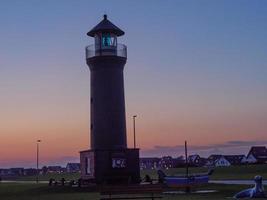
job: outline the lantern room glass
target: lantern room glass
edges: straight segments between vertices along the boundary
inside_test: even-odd
[[[90,45],[86,47],[86,56],[87,58],[97,56],[114,56],[127,57],[127,48],[125,45],[117,43],[117,35],[113,33],[107,32],[99,32],[94,35],[94,40],[95,40],[94,44]]]
[[[108,47],[116,47],[117,45],[117,39],[116,35],[109,33],[102,33],[102,36],[101,45],[103,48]]]

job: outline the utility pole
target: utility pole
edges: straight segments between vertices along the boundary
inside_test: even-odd
[[[134,115],[133,118],[133,126],[134,140],[134,150],[136,147],[136,134],[135,123],[135,119],[137,116],[138,115]]]
[[[41,141],[42,140],[37,140],[37,152],[35,153],[37,153],[36,157],[37,155],[36,160],[36,183],[40,182],[39,181],[39,144]]]

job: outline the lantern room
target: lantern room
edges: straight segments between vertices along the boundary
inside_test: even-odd
[[[87,33],[87,35],[94,38],[95,43],[86,47],[86,54],[87,58],[89,58],[97,56],[115,56],[126,57],[127,52],[127,48],[126,46],[122,44],[118,44],[117,39],[117,37],[124,35],[124,31],[123,31],[107,19],[107,15],[104,15],[104,16],[103,20]]]

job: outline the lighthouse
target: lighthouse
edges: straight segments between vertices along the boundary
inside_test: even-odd
[[[127,148],[126,119],[125,107],[124,80],[123,72],[127,59],[127,46],[123,44],[118,43],[118,37],[123,36],[124,32],[119,28],[107,19],[107,15],[104,15],[104,19],[86,34],[94,39],[94,43],[86,47],[86,62],[90,70],[90,108],[91,114],[90,129],[91,149],[80,152],[81,172],[81,178],[86,181],[98,183],[136,183],[140,181],[139,158],[139,149],[133,149]]]

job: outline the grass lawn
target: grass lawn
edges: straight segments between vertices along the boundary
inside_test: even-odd
[[[99,199],[99,193],[90,193],[86,191],[86,189],[73,188],[65,187],[50,187],[45,184],[32,184],[4,183],[0,183],[0,199],[7,200],[90,200]],[[168,195],[164,195],[163,199],[178,200],[216,200],[228,199],[231,197],[237,192],[249,186],[232,185],[210,184],[201,189],[214,189],[219,191],[215,193],[203,194],[184,194]]]
[[[216,180],[239,179],[253,179],[255,175],[260,175],[264,178],[267,179],[267,164],[263,164],[265,165],[247,165],[239,166],[221,167],[217,167],[211,177],[211,179]],[[175,168],[171,169],[165,170],[166,175],[174,175],[185,174],[185,169],[183,168]],[[141,170],[141,175],[143,178],[145,174],[148,174],[154,178],[157,178],[157,172],[152,170]],[[206,172],[209,170],[206,168],[199,168],[195,167],[197,168],[189,168],[189,173],[197,173]]]
[[[267,179],[267,164],[263,164],[265,165],[245,165],[241,166],[221,167],[217,167],[211,177],[211,179],[216,180],[237,179],[253,179],[255,175],[260,175],[264,178]],[[55,178],[53,179],[59,180],[64,177],[67,180],[78,180],[81,174],[77,173],[64,173],[60,174],[54,173],[49,173],[51,174],[41,175],[39,176],[39,180],[48,180],[51,178]],[[185,174],[185,169],[183,168],[175,168],[171,169],[165,170],[166,174],[171,175]],[[141,177],[143,177],[147,174],[148,174],[153,178],[157,179],[157,174],[156,170],[141,170]],[[14,178],[16,180],[34,181],[37,178],[34,176],[23,176]],[[191,173],[207,172],[208,168],[190,168],[189,171]]]
[[[47,181],[51,178],[53,178],[57,180],[59,180],[64,177],[66,181],[73,180],[78,180],[80,178],[80,174],[78,173],[49,173],[45,175],[39,175],[39,180],[42,181]],[[34,181],[36,180],[36,176],[22,176],[14,178],[14,180],[32,181]]]
[[[70,200],[90,200],[99,199],[100,195],[97,193],[89,193],[86,189],[65,187],[50,187],[46,184],[14,183],[0,183],[0,200]],[[248,186],[236,185],[210,184],[200,189],[210,189],[219,191],[215,193],[201,194],[193,194],[165,195],[163,199],[178,200],[212,200],[216,199],[217,200],[228,199],[234,195],[234,194],[243,189],[248,188]],[[250,165],[248,166],[237,166],[216,168],[214,173],[211,178],[216,180],[231,179],[252,179],[257,174],[261,174],[266,180],[267,176],[267,165]],[[40,180],[48,180],[52,178],[59,180],[63,177],[67,180],[76,180],[81,176],[77,173],[65,173],[61,174],[49,174],[39,177]],[[185,174],[185,169],[181,168],[177,168],[173,169],[165,170],[166,174],[170,175]],[[141,175],[143,178],[145,174],[149,174],[152,178],[157,178],[156,170],[141,170]],[[205,168],[190,168],[190,173],[206,172],[208,170]],[[34,176],[29,176],[25,177],[19,177],[15,180],[34,180],[37,178]]]
[[[99,194],[97,193],[89,193],[78,188],[62,187],[50,187],[46,184],[32,184],[10,183],[0,183],[0,199],[7,200],[84,200],[99,199]]]

